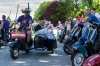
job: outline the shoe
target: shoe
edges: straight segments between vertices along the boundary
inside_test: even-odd
[[[35,48],[32,46],[30,46],[30,50],[33,49]]]
[[[54,51],[54,48],[51,52],[52,54],[56,53]]]
[[[28,45],[26,43],[25,45],[26,49],[30,49]]]

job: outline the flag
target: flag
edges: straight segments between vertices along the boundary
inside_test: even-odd
[[[25,39],[26,35],[26,32],[11,32],[11,38],[14,39],[16,38]]]

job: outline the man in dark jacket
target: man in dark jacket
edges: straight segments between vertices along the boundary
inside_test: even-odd
[[[35,28],[35,31],[37,31],[46,27],[44,27],[45,21],[44,17],[40,16],[42,17],[39,17],[40,22],[39,23]]]

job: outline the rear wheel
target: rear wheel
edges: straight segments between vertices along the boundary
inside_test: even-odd
[[[17,48],[11,48],[10,50],[10,54],[12,59],[17,59],[19,55],[19,48],[15,47]]]

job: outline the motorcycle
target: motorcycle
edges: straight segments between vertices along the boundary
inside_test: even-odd
[[[15,29],[11,31],[11,42],[8,43],[9,47],[10,55],[12,59],[17,59],[19,55],[19,51],[25,51],[27,53],[32,49],[27,49],[26,46],[26,35],[27,35],[25,30],[23,29],[25,28],[21,28],[20,30],[20,25],[18,24],[16,24]],[[32,45],[32,41],[31,39],[29,46],[30,48]]]
[[[83,66],[100,66],[100,54],[95,54],[86,59],[84,63],[83,62]]]
[[[96,53],[99,53],[100,48],[99,50],[98,38],[100,38],[98,36],[100,35],[99,32],[99,27],[100,25],[97,23],[92,22],[91,21],[92,25],[93,30],[91,34],[90,28],[86,28],[84,32],[83,33],[82,37],[80,38],[78,42],[74,43],[73,47],[73,51],[71,55],[72,65],[75,66],[82,66],[82,65],[86,58],[87,58],[92,55]]]
[[[71,36],[64,38],[66,39],[62,42],[64,43],[63,49],[66,54],[71,55],[72,49],[72,44],[77,41],[78,41],[79,37],[80,38],[82,32],[83,26],[84,28],[84,23],[82,22],[78,22],[80,23],[77,23],[74,27],[71,32],[72,34],[69,35]]]

